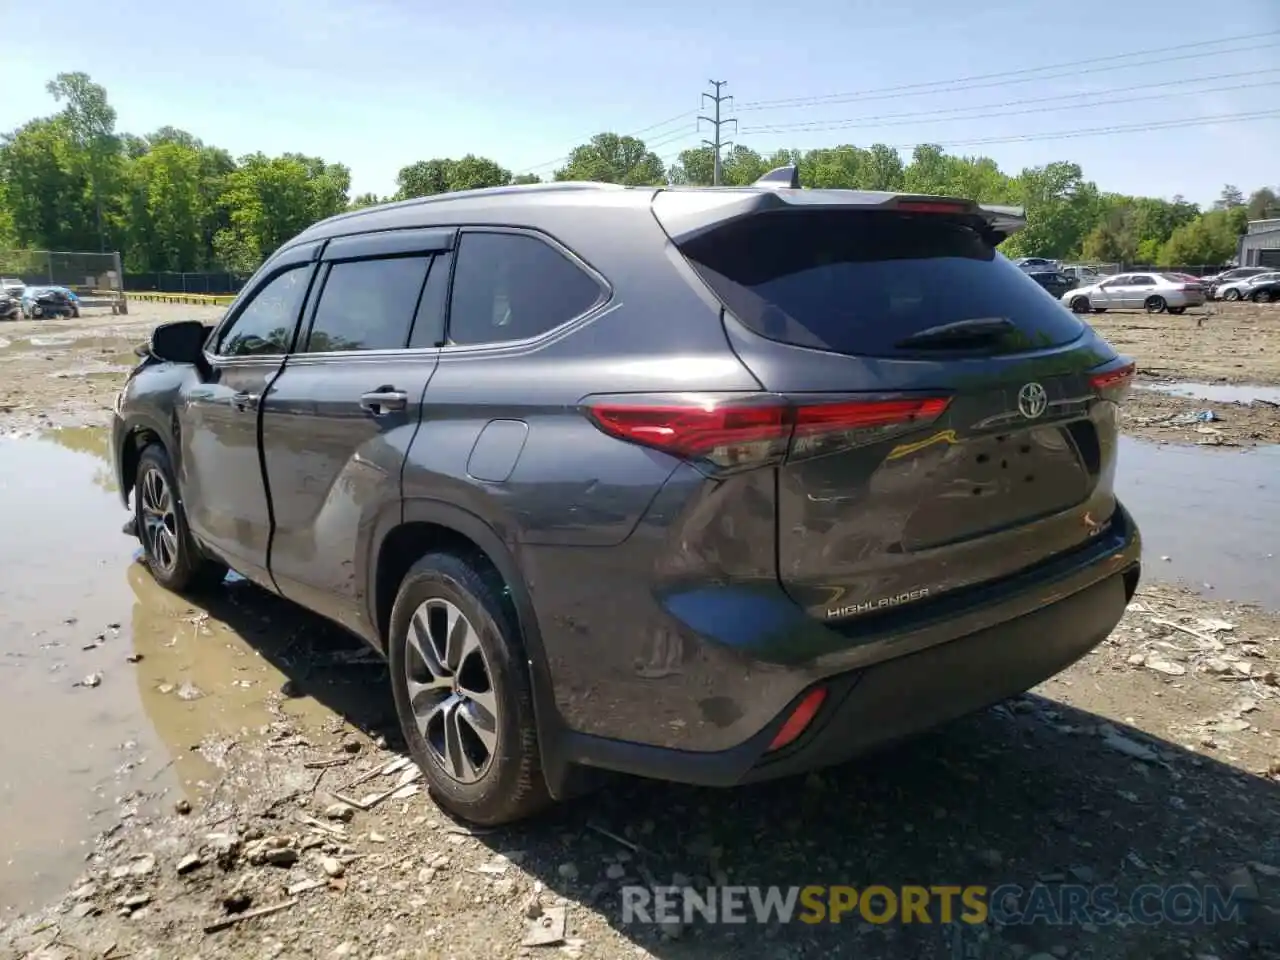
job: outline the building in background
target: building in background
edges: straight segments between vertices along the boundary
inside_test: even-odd
[[[1280,270],[1280,219],[1249,221],[1246,234],[1239,238],[1237,250],[1237,263],[1239,267],[1253,266],[1274,267]]]

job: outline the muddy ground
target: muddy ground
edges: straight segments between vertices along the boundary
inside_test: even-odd
[[[206,773],[205,787],[158,796],[143,790],[116,797],[112,818],[65,897],[47,911],[11,922],[8,955],[40,957],[503,957],[531,955],[630,958],[828,957],[1157,958],[1280,957],[1280,616],[1162,586],[1145,587],[1111,639],[1085,660],[1026,697],[951,725],[907,748],[803,779],[723,793],[621,778],[535,822],[492,832],[467,830],[441,815],[400,753],[386,705],[385,676],[377,666],[334,666],[361,651],[335,630],[241,583],[216,600],[191,642],[215,643],[228,624],[253,638],[292,676],[285,691],[266,695],[272,721],[234,736],[209,737],[175,762]],[[638,883],[713,884],[1011,884],[1060,891],[1064,884],[1117,887],[1121,903],[1146,884],[1237,890],[1241,909],[1235,920],[1213,924],[1084,923],[945,928],[850,921],[837,925],[622,924],[619,888]],[[291,698],[347,704],[332,722],[289,719]],[[544,923],[553,926],[550,947],[521,946]],[[174,607],[174,628],[200,618],[202,610]],[[288,655],[286,633],[307,635],[306,648]]]
[[[1145,386],[1126,407],[1121,492],[1145,529],[1145,585],[1116,633],[1093,654],[1026,697],[951,725],[905,748],[808,778],[734,791],[713,791],[618,778],[535,822],[490,833],[469,831],[441,815],[400,753],[383,666],[337,628],[235,579],[197,606],[160,590],[132,558],[100,428],[137,342],[160,320],[218,316],[218,310],[134,304],[130,316],[0,325],[0,436],[0,514],[0,721],[10,733],[0,755],[0,958],[429,957],[893,958],[1280,958],[1280,550],[1279,448],[1236,450],[1277,440],[1266,392],[1221,393],[1222,383],[1280,385],[1280,307],[1226,305],[1204,319],[1107,314],[1093,319],[1108,338],[1138,358]],[[619,888],[634,883],[801,885],[1018,884],[1036,892],[1115,885],[1122,908],[1143,884],[1237,890],[1240,908],[1235,920],[1210,924],[1093,920],[1029,925],[776,924],[622,924]],[[547,946],[521,946],[549,926]]]

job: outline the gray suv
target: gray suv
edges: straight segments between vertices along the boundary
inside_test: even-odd
[[[706,785],[737,785],[833,764],[1026,690],[1085,655],[1112,631],[1139,583],[1139,531],[1114,494],[1118,408],[1134,366],[994,248],[1023,222],[1018,211],[953,199],[801,188],[786,167],[749,188],[688,189],[564,183],[448,194],[361,210],[316,223],[265,262],[216,327],[187,321],[158,327],[115,407],[113,453],[121,494],[153,577],[175,592],[216,587],[229,569],[342,625],[386,655],[402,730],[439,803],[461,817],[490,825],[519,818],[592,784],[602,769]]]

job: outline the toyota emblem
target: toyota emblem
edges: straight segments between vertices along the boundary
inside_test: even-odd
[[[1028,419],[1035,419],[1041,416],[1047,407],[1047,394],[1041,383],[1031,382],[1024,385],[1018,393],[1018,408],[1022,415]]]

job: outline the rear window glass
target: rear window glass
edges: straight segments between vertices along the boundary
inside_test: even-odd
[[[971,319],[1008,318],[1018,331],[990,349],[1002,352],[1051,346],[1075,340],[1086,328],[1031,276],[998,253],[971,227],[947,218],[887,213],[782,213],[756,216],[723,226],[684,243],[682,251],[732,314],[757,333],[774,340],[834,352],[868,356],[901,354],[898,341],[929,328]]]

